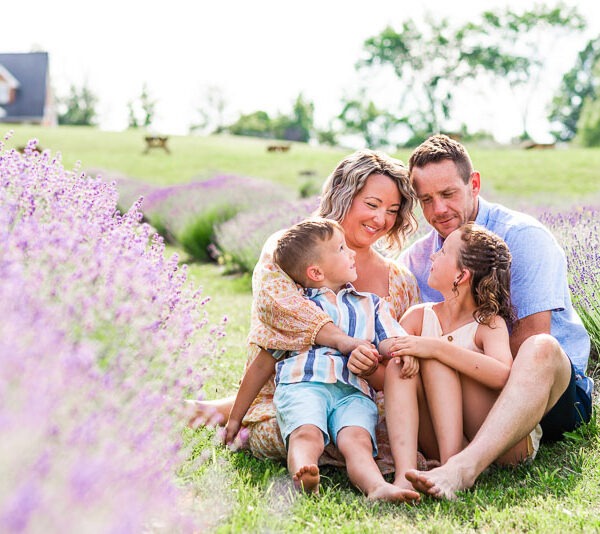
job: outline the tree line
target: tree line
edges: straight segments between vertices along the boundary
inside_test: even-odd
[[[505,86],[520,104],[521,140],[529,140],[530,107],[537,95],[550,57],[548,50],[586,30],[586,22],[576,7],[560,3],[552,7],[541,5],[519,12],[509,9],[485,11],[465,24],[455,25],[447,18],[437,19],[430,15],[422,22],[407,18],[397,29],[389,26],[364,42],[362,55],[356,63],[356,70],[369,76],[371,82],[385,75],[394,81],[388,89],[398,96],[393,106],[378,104],[368,84],[341,98],[339,112],[325,129],[316,129],[314,123],[314,104],[300,93],[292,103],[290,112],[272,116],[262,110],[240,115],[235,122],[227,124],[224,119],[227,102],[219,87],[208,87],[203,95],[203,105],[197,110],[198,118],[189,128],[214,133],[228,132],[232,134],[305,142],[313,139],[326,144],[336,144],[340,135],[360,135],[368,147],[389,146],[389,140],[402,132],[405,146],[417,144],[431,132],[442,131],[453,117],[455,98],[469,80],[490,87]],[[557,141],[569,141],[577,137],[582,144],[590,146],[600,145],[600,35],[588,42],[578,55],[572,68],[564,74],[560,85],[548,106],[548,118],[554,128],[552,132]],[[61,102],[64,111],[59,116],[60,124],[94,124],[96,99],[88,86],[72,87],[70,95]],[[129,126],[133,128],[152,125],[156,104],[145,85],[140,96],[129,104]],[[465,137],[474,135],[463,126],[461,134]]]

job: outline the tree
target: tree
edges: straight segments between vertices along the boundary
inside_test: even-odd
[[[578,56],[574,67],[564,75],[560,87],[551,104],[548,119],[559,126],[560,130],[554,132],[555,137],[562,141],[568,141],[574,138],[577,132],[578,125],[586,99],[594,100],[600,98],[600,75],[598,71],[600,59],[600,35],[594,39],[590,40]]]
[[[197,110],[200,119],[190,125],[190,131],[203,130],[209,130],[215,133],[220,133],[225,129],[224,120],[224,112],[227,105],[227,101],[224,95],[224,91],[218,86],[211,85],[205,88],[202,94],[203,104]]]
[[[64,112],[58,114],[58,123],[62,125],[83,125],[88,126],[95,125],[96,121],[96,112],[95,107],[98,101],[98,99],[85,82],[81,88],[77,88],[75,85],[71,85],[69,96],[63,99],[59,99],[59,105],[65,108]]]
[[[407,120],[414,130],[424,129],[430,132],[440,131],[444,120],[449,118],[454,88],[468,73],[461,68],[460,43],[446,18],[437,22],[428,16],[425,30],[421,31],[412,19],[404,22],[399,32],[388,26],[378,35],[366,40],[364,46],[367,57],[357,62],[357,68],[390,67],[401,82],[398,88],[400,114],[409,117]]]
[[[151,98],[146,84],[144,82],[141,93],[137,100],[128,102],[128,124],[129,128],[148,127],[152,124],[154,117],[156,105],[156,101]]]
[[[314,104],[303,97],[301,92],[294,102],[291,116],[281,114],[276,118],[273,124],[273,134],[275,138],[301,142],[308,142],[310,138],[314,123]]]
[[[338,118],[343,125],[344,132],[350,134],[360,134],[364,139],[367,147],[372,148],[378,148],[390,145],[389,137],[392,130],[402,122],[389,112],[378,109],[374,102],[366,99],[366,91],[361,88],[358,97],[344,100],[344,106]]]
[[[272,126],[270,116],[264,111],[257,111],[250,114],[242,115],[238,119],[238,120],[227,128],[230,133],[234,135],[251,136],[267,138],[272,138]]]
[[[486,11],[482,14],[479,22],[466,24],[458,33],[458,38],[462,45],[461,56],[470,67],[481,73],[492,75],[496,80],[506,82],[516,97],[520,92],[521,102],[522,139],[529,139],[528,122],[530,105],[537,94],[542,74],[552,54],[548,51],[562,39],[584,29],[586,24],[584,19],[576,8],[560,3],[553,7],[537,4],[533,9],[519,13],[506,9],[502,11]]]

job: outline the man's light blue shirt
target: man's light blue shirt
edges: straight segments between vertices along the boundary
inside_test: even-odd
[[[590,338],[572,304],[567,275],[567,264],[564,252],[550,231],[532,216],[511,210],[499,204],[489,203],[479,196],[479,207],[475,222],[495,233],[505,240],[512,255],[511,276],[511,298],[519,319],[543,311],[551,311],[551,333],[558,341],[571,360],[578,375],[585,375],[590,351]],[[410,246],[401,254],[400,259],[416,277],[424,302],[440,302],[443,295],[429,287],[427,283],[432,263],[431,255],[442,247],[443,239],[433,228],[430,233]],[[588,379],[589,387],[584,388],[591,394],[592,381]]]

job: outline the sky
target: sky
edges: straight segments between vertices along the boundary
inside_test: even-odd
[[[232,122],[241,114],[263,109],[271,115],[291,112],[293,102],[300,92],[315,105],[315,123],[325,129],[331,118],[340,112],[344,96],[353,95],[366,78],[355,70],[355,63],[361,56],[365,39],[376,35],[388,25],[398,29],[407,18],[422,19],[426,10],[438,17],[448,17],[453,23],[472,20],[485,9],[510,7],[518,11],[536,4],[520,0],[430,0],[420,3],[388,0],[305,0],[293,2],[278,0],[162,0],[105,0],[101,2],[85,2],[69,0],[29,0],[12,3],[10,9],[4,8],[0,33],[0,52],[24,52],[40,50],[49,52],[51,81],[56,95],[67,96],[71,83],[81,87],[85,82],[98,97],[97,110],[101,129],[120,130],[127,126],[127,103],[139,97],[145,83],[157,105],[153,128],[157,133],[184,134],[198,118],[197,111],[206,101],[205,93],[209,87],[219,88],[226,104],[224,118]],[[456,116],[472,130],[482,129],[493,131],[498,140],[507,140],[521,132],[519,102],[499,84],[491,90],[474,83],[464,87],[456,99]],[[577,54],[589,39],[600,35],[600,2],[596,0],[579,0],[577,6],[588,22],[588,30],[579,37],[548,46],[548,65],[530,110],[530,131],[539,142],[545,142],[548,134],[545,105],[559,85],[562,74],[574,65]],[[392,107],[395,95],[393,80],[377,90],[388,97]]]

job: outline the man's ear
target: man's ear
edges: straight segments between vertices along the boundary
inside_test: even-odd
[[[324,278],[324,274],[318,265],[309,265],[306,270],[306,275],[307,279],[316,282],[321,282]]]
[[[480,191],[481,183],[480,173],[477,171],[473,171],[470,178],[471,180],[471,191],[476,195],[478,195]]]

